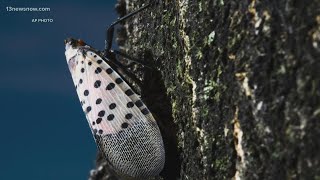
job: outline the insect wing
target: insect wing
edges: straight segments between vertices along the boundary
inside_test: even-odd
[[[117,170],[134,177],[154,176],[159,174],[164,165],[164,149],[161,134],[155,120],[148,109],[125,81],[121,78],[119,74],[115,71],[98,55],[93,51],[83,49],[86,51],[80,51],[74,58],[74,68],[72,75],[83,110],[85,113],[89,124],[99,147],[105,154],[109,161]]]

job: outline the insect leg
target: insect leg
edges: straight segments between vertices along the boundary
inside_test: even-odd
[[[112,42],[114,34],[114,26],[121,22],[125,20],[142,11],[150,6],[150,3],[148,3],[148,4],[142,7],[137,10],[130,13],[120,18],[116,21],[111,24],[108,28],[106,32],[105,50],[106,53],[110,51],[112,44]]]
[[[121,56],[128,60],[139,64],[145,67],[152,69],[151,67],[147,65],[143,62],[126,54],[121,52],[117,50],[111,50],[111,53],[114,53],[116,55]]]
[[[126,67],[118,61],[116,60],[110,60],[108,63],[113,69],[117,71],[118,73],[122,78],[122,79],[126,80],[128,78],[126,78],[121,74],[125,74],[127,76],[140,87],[142,86],[142,81],[134,74],[127,70],[127,67]],[[137,93],[136,89],[135,88],[131,86],[132,89]],[[120,70],[121,72],[120,74],[119,72]],[[129,83],[128,83],[129,85],[131,84]]]

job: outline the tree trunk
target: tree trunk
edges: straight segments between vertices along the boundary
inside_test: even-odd
[[[137,66],[130,69],[144,81],[141,90],[142,98],[156,118],[161,129],[166,147],[166,166],[160,177],[165,179],[320,179],[320,33],[320,0],[311,0],[307,2],[291,0],[280,1],[276,0],[266,1],[252,0],[244,1],[210,0],[191,1],[185,0],[160,0],[159,3],[149,8],[130,19],[117,32],[119,48],[124,52],[143,61],[153,68]],[[118,1],[117,12],[122,16],[142,6],[143,0]],[[108,179],[108,171],[95,169],[91,174],[91,179]]]

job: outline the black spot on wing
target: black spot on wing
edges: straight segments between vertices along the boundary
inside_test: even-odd
[[[128,127],[128,123],[124,122],[126,123],[122,123],[121,127],[124,129]]]
[[[113,120],[115,116],[113,114],[109,114],[107,118],[107,120],[111,121],[112,120]]]
[[[89,113],[91,110],[92,109],[91,106],[89,106],[86,108],[86,112]]]
[[[146,108],[142,109],[141,112],[145,115],[149,114],[149,110]]]
[[[136,106],[139,107],[143,106],[143,104],[141,100],[137,100],[135,103]]]
[[[101,86],[101,82],[102,81],[99,80],[95,81],[94,86],[95,88],[99,88]]]
[[[109,107],[111,110],[115,108],[116,108],[116,104],[115,103],[111,103],[109,106]]]
[[[118,84],[119,84],[123,82],[124,81],[120,78],[118,78],[114,81]]]
[[[130,89],[129,89],[125,91],[125,94],[128,96],[130,96],[134,94],[134,92]]]
[[[132,102],[128,102],[127,105],[128,108],[132,108],[134,105],[134,103]]]
[[[110,74],[114,71],[110,68],[106,69],[107,74]]]
[[[96,74],[98,74],[103,70],[99,67],[97,67],[95,71]]]
[[[126,120],[127,119],[130,119],[134,116],[130,113],[129,113],[125,115]]]
[[[84,96],[88,96],[89,95],[89,91],[87,90],[84,91]]]
[[[102,118],[98,118],[96,121],[97,124],[100,124],[102,120]]]
[[[102,101],[101,97],[100,99],[99,97],[96,101],[96,104],[100,104]]]
[[[99,117],[103,117],[105,115],[105,111],[103,110],[99,112],[98,115]]]
[[[111,83],[108,84],[106,88],[106,90],[112,90],[115,86],[115,84],[111,82]]]

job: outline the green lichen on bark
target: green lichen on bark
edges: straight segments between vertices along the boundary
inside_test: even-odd
[[[180,0],[178,1],[162,1],[131,19],[118,32],[118,42],[122,51],[139,58],[150,64],[158,70],[155,74],[159,73],[154,80],[150,69],[147,77],[140,65],[132,69],[145,83],[141,90],[148,105],[153,113],[160,116],[159,120],[169,132],[163,131],[165,138],[176,139],[175,143],[169,143],[170,147],[176,144],[178,158],[176,173],[166,171],[161,175],[167,179],[239,179],[320,179],[320,142],[318,138],[320,134],[320,78],[319,74],[320,64],[320,3],[316,0],[311,0],[306,3],[291,0],[265,2],[256,0],[244,1],[206,0],[194,1]],[[119,14],[123,15],[142,6],[145,1],[139,0],[121,1],[118,7]],[[168,98],[168,108],[161,106],[161,98]],[[159,91],[147,89],[163,83]],[[168,164],[174,163],[177,159],[167,160]]]

